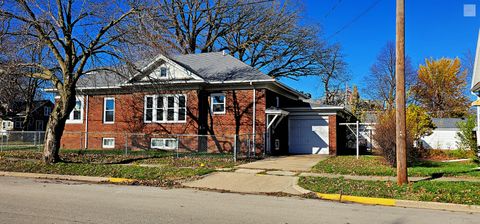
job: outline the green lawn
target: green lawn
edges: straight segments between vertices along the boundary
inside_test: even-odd
[[[429,181],[422,181],[400,186],[393,182],[387,181],[372,181],[350,180],[339,178],[311,177],[301,177],[299,181],[299,185],[304,188],[312,191],[322,193],[339,194],[370,197],[389,198],[409,200],[428,201],[451,203],[480,205],[480,183],[466,182],[451,182]]]
[[[214,154],[180,154],[178,159],[174,153],[166,152],[153,152],[145,154],[131,154],[125,155],[118,151],[98,151],[94,150],[82,151],[72,151],[62,150],[60,156],[63,162],[50,165],[46,165],[41,162],[42,156],[42,152],[30,151],[8,151],[0,152],[0,171],[26,172],[71,175],[113,177],[137,179],[148,181],[154,181],[154,185],[169,186],[181,179],[190,178],[213,172],[215,168],[230,168],[242,162],[233,162],[232,155]],[[138,166],[142,164],[154,165],[148,167]]]
[[[0,159],[0,170],[3,171],[22,172],[41,173],[51,174],[72,175],[91,176],[110,177],[127,178],[151,181],[156,181],[163,186],[168,186],[172,185],[177,181],[181,179],[189,178],[213,172],[213,169],[207,168],[182,168],[169,166],[159,167],[144,167],[120,165],[91,164],[77,163],[58,163],[51,165],[47,165],[40,162],[28,161],[15,161],[3,159]]]
[[[357,160],[355,156],[338,156],[336,157],[332,157],[320,162],[312,168],[312,172],[325,173],[330,173],[350,175],[364,175],[387,176],[396,176],[396,169],[384,162],[383,158],[378,156],[362,156]],[[408,168],[408,172],[409,176],[429,176],[436,175],[470,177],[480,177],[480,170],[474,170],[474,168],[479,167],[478,163],[473,161],[465,162],[444,162],[424,161],[415,164],[411,167]]]
[[[176,153],[161,151],[153,151],[145,153],[130,153],[126,155],[120,151],[108,150],[89,150],[85,151],[71,150],[61,150],[60,157],[64,162],[77,163],[111,164],[144,164],[164,166],[185,167],[225,168],[230,168],[236,165],[246,162],[248,160],[238,160],[234,163],[232,154],[218,154],[198,153],[178,154],[178,159]],[[42,160],[42,152],[24,150],[26,151],[8,151],[0,152],[0,157],[21,159],[34,160]]]

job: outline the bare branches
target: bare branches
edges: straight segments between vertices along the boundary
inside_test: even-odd
[[[395,43],[390,41],[383,47],[377,57],[377,61],[371,66],[370,70],[371,76],[367,77],[365,81],[369,83],[369,88],[365,90],[372,98],[377,100],[379,105],[383,105],[385,103],[388,109],[393,108],[395,101],[395,91],[396,87],[395,80]],[[408,89],[410,85],[414,82],[415,78],[415,71],[412,66],[408,57],[406,57],[405,64],[406,87]]]
[[[331,46],[324,50],[317,52],[315,57],[317,61],[319,68],[319,76],[320,80],[323,85],[324,89],[324,104],[331,105],[337,105],[344,104],[344,98],[346,97],[339,93],[344,85],[345,86],[349,78],[348,76],[347,65],[342,54],[340,45],[336,44],[336,45]]]

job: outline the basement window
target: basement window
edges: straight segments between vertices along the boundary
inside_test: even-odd
[[[110,149],[115,148],[115,138],[102,138],[102,148],[105,148]]]
[[[156,149],[171,150],[176,149],[177,145],[177,140],[174,138],[152,138],[151,141],[151,148]]]

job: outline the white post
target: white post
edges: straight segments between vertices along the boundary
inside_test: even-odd
[[[179,136],[177,136],[176,141],[176,158],[179,158]],[[208,149],[207,150],[208,152]]]
[[[255,140],[256,136],[256,90],[254,86],[253,91],[253,120],[252,124],[253,128],[252,132],[253,136],[252,141],[253,141],[253,145],[252,152],[253,156],[255,156],[256,144]]]
[[[87,150],[88,148],[88,120],[89,104],[89,95],[86,95],[85,110],[85,140],[84,149]]]
[[[234,144],[233,155],[234,153],[233,157],[234,163],[236,163],[237,151],[237,136],[235,133],[234,138]]]
[[[480,138],[479,140],[480,136],[480,106],[476,106],[477,110],[477,129],[476,133],[477,141],[476,147],[477,145],[477,156],[480,157],[480,150],[478,150],[480,143],[479,145]],[[480,97],[477,97],[477,99],[480,99]]]
[[[356,124],[356,158],[359,159],[359,122],[357,119]]]

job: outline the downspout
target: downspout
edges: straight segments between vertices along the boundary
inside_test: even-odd
[[[476,106],[477,112],[477,125],[476,136],[476,140],[477,144],[476,145],[477,157],[480,157],[479,143],[480,141],[480,106]],[[477,100],[480,100],[480,97],[478,96],[477,95]]]
[[[253,113],[252,130],[252,142],[253,140],[252,146],[253,144],[252,152],[253,156],[255,156],[256,146],[255,137],[256,139],[256,91],[255,87],[254,87],[252,82],[250,82],[250,84],[253,88]]]
[[[85,140],[84,149],[87,150],[88,146],[88,119],[89,103],[89,95],[86,95],[85,104]]]

